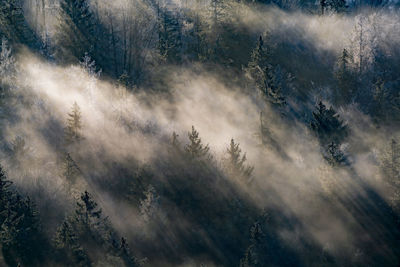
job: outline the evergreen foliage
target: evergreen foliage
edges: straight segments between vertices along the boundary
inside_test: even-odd
[[[335,100],[338,105],[345,105],[351,103],[356,95],[357,86],[355,74],[353,72],[351,65],[352,58],[347,49],[344,49],[341,56],[339,58],[337,64],[337,69],[335,73],[335,77],[337,81],[338,90],[335,91]]]
[[[73,184],[75,183],[77,178],[80,173],[79,167],[76,163],[72,158],[69,153],[66,153],[64,161],[63,172],[63,176],[67,181],[68,183]]]
[[[202,142],[201,138],[199,136],[199,132],[192,125],[192,129],[191,132],[188,132],[189,143],[185,146],[185,150],[188,155],[190,159],[195,160],[209,159],[211,158],[211,154],[209,152],[210,149],[208,145],[204,145]]]
[[[82,128],[81,113],[80,108],[76,102],[75,101],[69,114],[68,112],[67,125],[65,129],[65,138],[66,144],[71,144],[76,143],[82,140],[82,136],[81,132]]]
[[[29,198],[24,198],[11,188],[12,183],[7,178],[2,168],[0,166],[0,242],[4,259],[10,265],[14,265],[21,264],[29,266],[38,266],[45,260],[44,256],[46,251],[50,250],[41,229],[41,225],[36,208]]]
[[[209,0],[182,1],[146,0],[107,1],[101,0],[0,0],[0,137],[0,157],[14,185],[0,168],[0,266],[141,266],[144,261],[138,260],[132,251],[149,258],[149,266],[293,266],[399,266],[400,170],[400,145],[394,137],[378,158],[376,153],[383,139],[398,135],[400,117],[398,26],[398,7],[392,1],[298,0]],[[78,95],[83,110],[92,109],[104,115],[103,133],[84,132],[81,109],[75,102],[64,123],[60,122],[54,93],[47,94],[47,89],[63,92],[65,85],[46,88],[56,82],[65,81],[65,68],[82,80],[69,82],[83,84],[84,92],[74,90],[70,95]],[[177,133],[166,136],[170,128],[187,124],[188,120],[201,121],[203,125],[222,122],[228,128],[206,134],[213,144],[224,136],[243,136],[257,166],[257,173],[236,139],[231,139],[228,148],[212,150],[193,125],[186,140],[181,140]],[[186,110],[188,98],[190,103],[206,99],[211,110]],[[185,86],[201,89],[204,84],[213,88],[214,92],[186,90]],[[329,99],[336,109],[321,102],[312,111],[315,99]],[[338,114],[339,109],[349,120],[348,126]],[[352,40],[332,40],[337,37],[344,38],[352,34]],[[345,28],[352,23],[356,26],[353,32]],[[308,136],[308,127],[319,142]],[[322,156],[327,163],[316,166]],[[75,190],[84,191],[79,197],[74,195]],[[256,145],[258,136],[263,146]],[[57,16],[56,28],[51,24]],[[118,114],[114,116],[115,100]],[[324,216],[315,220],[322,210]]]
[[[181,42],[182,35],[180,21],[178,16],[166,8],[159,9],[158,22],[159,27],[158,32],[158,45],[159,51],[161,58],[169,63],[179,63],[181,60],[182,40]]]
[[[94,59],[100,66],[105,67],[107,62],[108,57],[105,53],[109,43],[104,41],[109,39],[106,31],[103,27],[101,22],[97,20],[90,6],[89,0],[60,0],[60,6],[61,14],[56,38],[58,47],[56,57],[65,62],[77,62],[87,53],[93,56]]]
[[[281,83],[278,79],[276,73],[276,69],[268,62],[268,58],[269,52],[264,46],[264,42],[262,36],[260,36],[255,49],[252,52],[250,61],[246,70],[248,74],[254,82],[256,86],[260,91],[265,100],[271,104],[276,107],[282,107],[286,105],[286,100],[282,93]]]
[[[339,117],[339,116],[331,106],[328,110],[321,100],[315,110],[312,114],[313,118],[311,122],[311,128],[319,139],[322,145],[327,144],[333,142],[338,145],[344,141],[348,134],[348,127],[344,123]]]
[[[23,5],[23,1],[19,0],[0,0],[0,37],[5,38],[9,40],[13,43],[20,43],[24,44],[33,48],[38,48],[38,41],[36,36],[33,30],[29,26],[24,16]]]
[[[231,139],[230,145],[226,150],[227,157],[225,160],[225,169],[227,170],[228,174],[232,175],[234,177],[238,177],[245,182],[245,183],[250,184],[252,180],[252,173],[254,169],[254,167],[246,165],[245,163],[247,159],[245,152],[243,155],[238,143],[235,143],[234,139]]]

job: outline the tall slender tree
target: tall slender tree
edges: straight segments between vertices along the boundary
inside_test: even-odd
[[[82,139],[82,135],[81,132],[82,128],[81,113],[80,108],[76,102],[73,103],[72,109],[70,113],[68,113],[67,125],[65,129],[65,140],[67,144],[72,144],[78,142]]]
[[[209,152],[210,149],[208,145],[204,145],[202,142],[201,138],[199,136],[199,132],[192,125],[192,129],[191,132],[188,132],[189,144],[188,143],[185,147],[186,154],[187,153],[191,159],[201,159],[210,158],[211,156]]]
[[[238,143],[234,143],[236,142],[232,138],[230,144],[226,151],[227,156],[224,161],[225,168],[228,173],[229,174],[235,177],[238,177],[246,183],[249,184],[252,180],[252,173],[255,168],[246,164],[246,152],[243,155]]]

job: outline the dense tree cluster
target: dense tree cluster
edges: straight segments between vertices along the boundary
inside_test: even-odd
[[[278,0],[237,1],[231,0],[190,1],[136,0],[119,1],[83,0],[38,1],[0,0],[0,141],[0,197],[0,266],[184,266],[192,263],[215,266],[400,266],[400,148],[398,136],[400,117],[400,52],[397,41],[383,35],[388,32],[378,19],[386,19],[377,10],[390,14],[398,12],[398,4],[382,1],[322,0],[318,1]],[[121,140],[99,140],[89,134],[94,107],[99,104],[103,110],[112,107],[94,101],[113,101],[94,97],[93,90],[103,81],[112,88],[134,95],[150,109],[159,98],[172,103],[173,81],[176,70],[190,68],[213,74],[227,88],[235,88],[252,106],[251,114],[261,114],[254,126],[256,133],[248,131],[245,138],[229,129],[228,145],[219,150],[203,136],[205,127],[171,130],[158,130],[159,125],[140,121],[130,109],[128,119],[119,115],[104,116],[104,132],[117,130],[135,140],[120,144]],[[82,96],[87,97],[88,103],[78,97],[62,120],[47,109],[48,104],[30,91],[19,64],[29,60],[27,50],[53,67],[74,65],[85,75]],[[338,49],[328,49],[292,30],[290,24],[263,32],[257,13],[275,14],[317,18],[308,28],[354,16],[354,28],[345,33],[349,40]],[[337,222],[346,222],[353,232],[352,240],[338,249],[322,243],[326,234],[319,224],[327,224],[321,206],[333,213],[342,211]],[[305,189],[281,180],[279,174],[289,172],[289,165],[309,174],[323,170],[334,188],[329,196],[319,191],[320,180]],[[311,140],[302,152],[316,151],[311,163],[302,161],[309,155],[299,155],[290,148],[301,144],[290,144],[281,134],[295,128],[304,133],[304,140]],[[374,140],[356,140],[364,137],[362,130],[356,128],[356,119],[345,113],[357,109],[371,131],[387,138],[385,146]],[[141,151],[147,163],[124,151],[150,141],[158,151]],[[38,126],[36,137],[18,133],[23,128],[13,126],[29,122]],[[306,226],[299,214],[310,216],[309,209],[321,210],[322,216]],[[361,161],[367,155],[374,166],[360,172],[353,159]],[[288,207],[276,188],[283,185],[296,207]],[[372,172],[381,179],[365,182],[360,175],[364,171]],[[305,175],[290,172],[298,181]],[[185,124],[194,119],[185,114]],[[37,7],[29,12],[28,3]],[[237,114],[231,112],[233,125]],[[38,184],[47,179],[50,184]]]

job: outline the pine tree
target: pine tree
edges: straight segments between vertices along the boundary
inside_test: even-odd
[[[225,22],[225,14],[227,6],[225,0],[212,0],[208,3],[210,4],[209,8],[210,14],[210,31],[209,35],[211,38],[210,42],[211,44],[209,53],[212,60],[217,63],[221,63],[224,59],[225,53],[224,48],[222,42],[224,41],[222,37],[226,29],[223,29],[228,25]]]
[[[86,191],[81,195],[79,202],[76,203],[77,207],[76,207],[74,219],[82,229],[84,233],[89,233],[99,227],[104,222],[104,218],[102,218],[102,209],[98,208],[98,204],[94,201],[91,195]]]
[[[137,259],[133,256],[131,252],[126,239],[122,237],[120,242],[119,253],[120,259],[121,257],[124,262],[126,267],[135,267],[140,266]]]
[[[262,80],[263,84],[261,88],[260,88],[264,96],[268,102],[277,107],[282,107],[286,105],[286,100],[282,93],[282,89],[280,84],[274,72],[267,66],[263,71],[263,75],[264,75]]]
[[[335,96],[335,100],[338,105],[342,105],[349,104],[355,96],[356,92],[356,78],[352,70],[351,65],[351,56],[347,50],[348,49],[344,49],[341,56],[339,57],[337,65],[337,70],[335,71],[335,75],[337,82],[338,86],[338,90],[336,92]]]
[[[80,173],[79,167],[78,166],[72,158],[69,153],[66,153],[63,166],[63,176],[67,181],[69,184],[73,184],[75,183],[77,178]]]
[[[67,125],[65,129],[65,139],[67,144],[72,144],[78,142],[83,139],[82,138],[81,131],[82,130],[81,113],[80,108],[76,102],[74,102],[71,112],[68,114]]]
[[[260,36],[256,47],[253,51],[251,55],[251,59],[246,69],[247,74],[255,84],[264,99],[276,107],[282,107],[286,105],[286,101],[282,93],[281,81],[279,81],[276,74],[276,70],[268,61],[269,53],[264,46],[264,42],[262,36]]]
[[[188,133],[188,137],[190,142],[185,146],[185,150],[188,155],[191,159],[207,159],[211,158],[211,154],[210,156],[209,151],[210,150],[208,145],[203,145],[200,137],[198,131],[197,132],[193,125],[192,127],[192,131]]]
[[[247,74],[257,83],[260,88],[261,86],[260,81],[262,81],[264,73],[264,69],[270,65],[267,61],[269,57],[269,52],[264,46],[264,41],[261,35],[259,38],[256,46],[252,52],[250,60],[246,69]]]
[[[262,227],[260,222],[257,221],[251,226],[250,231],[250,244],[245,253],[244,259],[243,257],[240,262],[240,267],[248,267],[265,266],[266,262],[264,262],[263,258],[267,252],[263,251],[265,249],[264,244],[265,235],[263,232]]]
[[[5,38],[9,40],[13,43],[21,43],[33,48],[38,48],[38,39],[35,33],[29,26],[25,18],[23,11],[23,1],[19,0],[0,0],[0,37]]]
[[[393,115],[390,111],[390,95],[385,85],[385,82],[380,78],[375,82],[374,86],[373,99],[371,107],[373,107],[372,108],[370,112],[371,116],[378,122],[384,122],[388,121],[389,116],[387,115],[390,115],[390,119],[394,114]]]
[[[331,106],[328,110],[321,100],[316,108],[316,111],[312,113],[313,117],[311,124],[311,128],[317,136],[321,144],[324,145],[334,142],[335,144],[340,145],[348,135],[348,128],[339,117],[339,116]]]
[[[158,47],[161,58],[169,63],[177,63],[181,61],[182,40],[182,27],[179,19],[176,14],[166,8],[159,8],[158,21]]]
[[[243,155],[238,143],[235,143],[234,139],[231,139],[230,146],[226,149],[227,157],[224,162],[225,168],[230,175],[236,176],[240,177],[243,181],[249,184],[252,180],[252,173],[254,169],[254,167],[246,165],[245,163],[247,159],[245,152]]]
[[[63,261],[72,261],[71,264],[76,264],[83,267],[90,266],[92,265],[90,260],[87,254],[81,245],[80,245],[78,236],[76,235],[75,230],[69,221],[64,221],[57,231],[55,239],[55,245],[57,249],[63,253],[61,256]]]
[[[28,198],[23,198],[15,191],[10,188],[12,184],[6,177],[0,165],[0,238],[0,242],[4,258],[9,265],[15,265],[19,262],[27,266],[35,265],[43,261],[44,257],[43,252],[49,249],[45,238],[41,230],[41,226],[37,211],[32,201]]]
[[[96,20],[90,8],[88,0],[60,0],[60,20],[56,38],[59,49],[58,58],[68,61],[75,62],[81,58],[87,53],[93,55],[96,61],[99,63],[101,58],[101,54],[106,51],[101,51],[100,44],[106,39],[101,37],[105,33],[97,29],[100,27],[101,23]]]

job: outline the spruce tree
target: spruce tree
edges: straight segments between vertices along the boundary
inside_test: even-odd
[[[76,207],[74,219],[82,229],[83,233],[89,233],[93,231],[100,226],[104,222],[104,218],[102,216],[102,210],[98,206],[98,204],[94,201],[92,196],[86,191],[80,196],[80,200],[76,203]]]
[[[102,27],[102,23],[96,19],[92,11],[88,0],[60,0],[60,19],[57,34],[56,33],[57,46],[59,47],[57,57],[62,60],[68,62],[77,62],[87,53],[93,56],[97,63],[101,66],[106,57],[106,46],[104,48],[105,40],[108,40],[105,30]]]
[[[252,173],[254,169],[254,167],[246,165],[245,163],[247,159],[245,152],[243,155],[238,143],[235,143],[234,139],[231,139],[230,145],[227,149],[226,151],[227,157],[224,161],[224,166],[228,173],[229,174],[238,177],[244,181],[246,183],[251,183],[252,179]]]
[[[66,153],[66,154],[63,165],[63,172],[62,174],[63,176],[71,186],[73,184],[77,181],[76,180],[80,173],[80,170],[78,166],[74,160],[72,158],[69,153]]]
[[[265,47],[263,38],[260,36],[256,46],[251,55],[251,58],[246,69],[247,74],[255,84],[264,99],[275,107],[282,107],[286,105],[286,101],[282,93],[282,86],[276,74],[276,69],[268,62],[269,52]]]
[[[44,256],[43,252],[49,249],[47,241],[43,234],[37,210],[32,201],[28,198],[24,198],[17,192],[10,188],[12,183],[8,181],[0,165],[0,242],[4,259],[10,265],[16,266],[18,262],[27,266],[33,266],[37,265],[44,260]]]
[[[67,125],[65,129],[65,138],[66,144],[72,144],[78,142],[83,139],[82,138],[81,131],[82,130],[81,113],[80,108],[76,102],[75,101],[69,114],[68,112]]]
[[[182,40],[182,26],[178,16],[174,13],[166,8],[159,8],[158,21],[158,47],[160,55],[162,60],[164,60],[168,63],[179,63],[181,60]]]
[[[256,46],[253,51],[252,51],[250,60],[246,69],[247,74],[254,80],[259,87],[261,87],[260,81],[262,81],[262,78],[264,74],[264,69],[269,66],[268,60],[269,56],[269,52],[265,46],[264,45],[264,41],[262,37],[263,36],[259,36]]]
[[[131,252],[126,239],[122,237],[120,242],[119,253],[120,258],[124,261],[126,267],[135,267],[140,266],[137,259],[133,256]]]
[[[339,117],[339,116],[331,106],[328,110],[321,100],[313,113],[312,112],[313,117],[311,123],[311,128],[319,139],[320,143],[324,146],[332,142],[339,145],[344,141],[348,134],[348,127],[344,123]]]
[[[57,250],[59,254],[60,260],[69,262],[75,265],[84,267],[92,265],[87,253],[80,244],[78,236],[76,234],[72,224],[68,221],[64,221],[57,231],[55,239],[55,245]]]
[[[38,48],[38,39],[35,33],[29,26],[25,18],[23,11],[23,1],[19,0],[0,0],[0,37],[5,38],[9,40],[13,43],[21,43],[26,45],[32,48]]]
[[[356,90],[356,78],[351,67],[351,62],[352,58],[347,49],[344,49],[341,56],[339,58],[337,64],[337,69],[335,72],[335,77],[337,81],[338,91],[337,89],[334,96],[337,104],[342,105],[349,104],[355,96]]]
[[[203,145],[200,137],[199,136],[199,132],[192,125],[192,129],[191,132],[188,132],[188,136],[190,143],[185,146],[185,150],[188,155],[190,159],[208,159],[212,157],[209,153],[210,149],[208,145]]]

